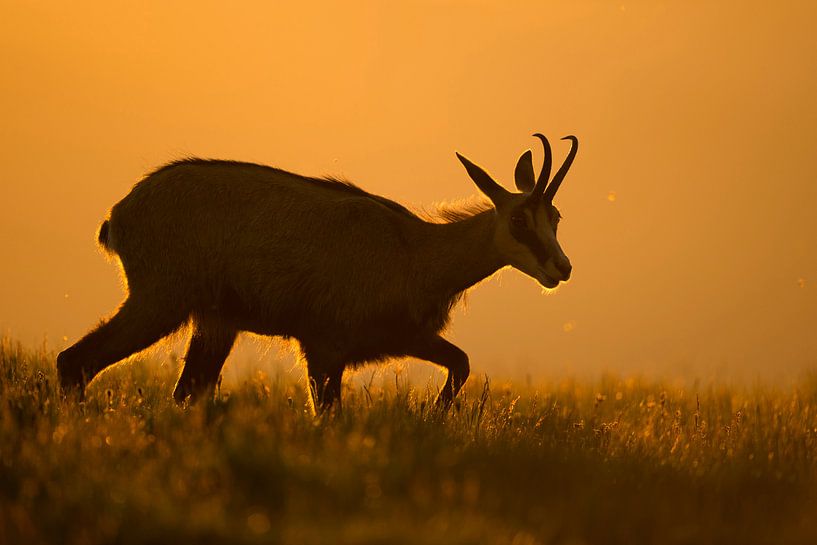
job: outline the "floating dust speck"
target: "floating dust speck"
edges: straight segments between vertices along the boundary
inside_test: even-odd
[[[615,191],[609,191],[607,196],[607,200],[612,203],[613,202],[615,202],[617,198],[617,195]]]
[[[365,476],[364,480],[365,484],[365,493],[366,501],[370,504],[375,504],[382,495],[382,489],[380,483],[379,476],[373,472],[371,472]]]
[[[563,324],[563,330],[565,333],[569,333],[573,331],[575,329],[576,325],[576,324],[575,320],[571,320]]]
[[[805,288],[806,282],[805,278],[801,278],[803,277],[799,278],[798,278],[797,282],[800,289]]]
[[[68,431],[67,426],[63,425],[58,425],[55,430],[52,434],[52,441],[56,444],[60,444],[65,436],[67,435]]]
[[[271,528],[271,524],[269,518],[264,513],[256,512],[249,515],[247,519],[247,528],[253,533],[257,535],[266,534]]]
[[[518,532],[513,538],[511,545],[535,545],[540,542],[532,535],[528,533],[524,532]]]

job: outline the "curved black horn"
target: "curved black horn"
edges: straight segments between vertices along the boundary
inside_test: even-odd
[[[548,183],[552,164],[552,154],[549,142],[545,136],[539,133],[536,133],[532,136],[539,138],[542,142],[544,149],[544,158],[542,168],[531,195],[541,195],[543,194]]]
[[[555,175],[545,191],[543,195],[544,199],[549,202],[553,199],[561,183],[568,171],[577,153],[578,147],[578,140],[575,136],[570,136],[562,137],[562,140],[571,140],[572,143],[570,152],[562,165]]]

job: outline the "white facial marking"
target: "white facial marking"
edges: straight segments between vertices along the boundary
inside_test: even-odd
[[[556,238],[555,227],[552,218],[557,212],[544,202],[534,208],[525,205],[523,195],[515,195],[519,200],[507,203],[507,207],[499,209],[503,218],[495,234],[495,244],[510,265],[536,280],[541,285],[547,289],[553,289],[566,278],[564,271],[567,260]],[[512,219],[515,213],[516,217],[520,215],[525,218],[522,227],[530,231],[524,235],[535,237],[539,244],[531,246],[513,235],[512,230],[520,225]],[[545,262],[539,261],[544,258]]]

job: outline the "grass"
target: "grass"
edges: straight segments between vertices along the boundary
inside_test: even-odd
[[[85,404],[62,402],[55,393],[54,355],[43,350],[28,350],[5,338],[0,346],[0,543],[100,544],[105,543],[459,544],[754,543],[817,543],[817,380],[804,379],[793,388],[694,385],[686,389],[657,382],[608,376],[596,382],[567,381],[529,386],[492,384],[473,376],[450,414],[433,411],[430,391],[398,383],[345,389],[343,414],[311,416],[302,387],[291,379],[257,376],[199,406],[180,409],[169,399],[175,372],[151,363],[115,367],[93,383]]]

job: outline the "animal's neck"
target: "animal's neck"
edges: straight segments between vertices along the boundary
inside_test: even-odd
[[[425,287],[434,295],[453,297],[494,273],[505,264],[494,249],[493,236],[496,215],[494,211],[486,211],[460,221],[439,225],[429,225],[417,256],[418,273],[424,278]]]

